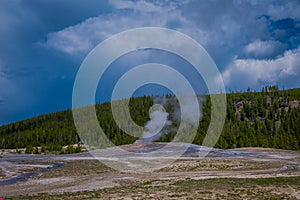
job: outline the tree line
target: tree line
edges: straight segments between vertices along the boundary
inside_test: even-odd
[[[226,95],[227,101],[227,112],[224,126],[216,147],[224,149],[243,147],[265,147],[296,150],[300,150],[300,108],[299,104],[300,96],[300,89],[283,90],[279,90],[277,86],[266,86],[259,92],[248,90],[241,92],[232,92]],[[88,142],[80,140],[75,127],[71,110],[67,110],[39,116],[29,119],[5,125],[0,127],[0,149],[14,149],[28,147],[42,147],[44,151],[61,151],[63,146]],[[132,119],[140,126],[144,126],[149,120],[149,108],[155,103],[163,103],[166,110],[169,114],[169,119],[172,123],[171,127],[166,127],[166,131],[158,141],[168,142],[172,140],[179,126],[180,122],[176,108],[180,106],[175,96],[167,94],[163,97],[157,97],[149,96],[130,98],[129,108]],[[108,138],[116,145],[131,144],[139,138],[126,134],[122,129],[120,129],[114,120],[111,110],[111,105],[109,102],[95,105],[98,121],[103,130]],[[211,106],[210,95],[199,98],[202,104],[203,117],[199,123],[199,127],[193,143],[201,145],[206,134],[210,121],[210,110]],[[95,131],[95,138],[97,138],[97,132]],[[84,127],[88,130],[91,127]]]

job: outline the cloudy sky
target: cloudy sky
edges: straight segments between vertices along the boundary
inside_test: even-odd
[[[133,28],[150,26],[170,28],[184,33],[193,38],[203,46],[212,57],[222,74],[227,91],[245,89],[249,87],[258,90],[261,86],[274,84],[287,88],[300,87],[300,2],[296,0],[277,1],[243,0],[210,1],[190,0],[143,0],[139,1],[117,0],[29,0],[0,0],[0,124],[4,124],[44,113],[70,108],[72,103],[72,89],[76,74],[82,61],[97,44],[112,35]],[[175,62],[171,55],[155,52],[151,58],[150,53],[141,52],[134,55],[128,55],[128,63],[119,61],[118,66],[133,64],[140,58],[139,63],[157,57]],[[108,82],[100,94],[106,96],[107,88],[112,87]],[[111,77],[117,71],[116,67],[110,73]],[[178,68],[185,67],[179,64]]]

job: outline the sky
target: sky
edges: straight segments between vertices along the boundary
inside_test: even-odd
[[[179,31],[191,37],[204,47],[213,59],[222,75],[226,91],[245,90],[249,87],[257,91],[264,85],[276,85],[286,88],[293,88],[300,87],[300,2],[296,0],[273,1],[247,0],[204,1],[198,0],[143,0],[139,1],[119,0],[29,0],[0,0],[0,125],[32,117],[37,115],[72,108],[72,90],[77,72],[83,60],[93,48],[102,41],[115,34],[129,29],[149,26],[169,28]],[[108,100],[112,85],[126,67],[147,62],[152,59],[174,65],[185,72],[185,63],[172,55],[157,51],[146,51],[133,53],[117,61],[107,73],[106,79],[113,82],[105,81],[97,93],[100,102]],[[187,72],[186,76],[194,74]]]

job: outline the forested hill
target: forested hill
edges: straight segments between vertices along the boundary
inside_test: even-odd
[[[223,131],[216,146],[218,148],[253,147],[267,147],[296,150],[300,150],[300,89],[280,90],[275,86],[269,86],[263,88],[261,92],[255,92],[249,91],[231,93],[227,95],[227,115]],[[74,124],[71,110],[66,110],[36,117],[0,127],[0,148],[3,149],[31,147],[41,146],[45,149],[58,151],[65,145],[79,143],[80,139],[77,134]],[[109,139],[117,145],[132,143],[138,139],[125,133],[117,127],[112,117],[110,103],[96,104],[96,109],[99,122]],[[131,115],[137,124],[143,126],[149,119],[149,109],[153,104],[153,98],[146,96],[130,99],[130,109]],[[194,141],[195,144],[201,144],[204,137],[210,121],[210,99],[207,95],[203,101],[203,118],[199,123],[199,129]],[[179,123],[174,117],[175,116],[173,105],[178,103],[174,96],[166,96],[165,98],[169,103],[165,107],[169,115],[173,128],[159,140],[162,141],[170,141],[175,133]]]

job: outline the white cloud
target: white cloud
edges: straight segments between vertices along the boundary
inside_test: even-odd
[[[68,54],[74,56],[80,56],[85,55],[103,40],[119,32],[134,28],[147,27],[170,27],[186,34],[194,38],[203,45],[207,44],[211,39],[212,33],[208,31],[200,29],[196,26],[195,21],[190,21],[182,14],[181,10],[175,10],[176,6],[174,2],[172,3],[162,5],[153,3],[145,2],[143,3],[151,4],[154,9],[143,8],[147,10],[145,13],[142,9],[137,8],[143,2],[134,2],[113,0],[112,1],[119,10],[115,10],[113,13],[96,17],[90,18],[79,24],[69,27],[57,32],[49,33],[47,37],[47,42],[40,44],[45,47],[54,49]],[[137,11],[125,11],[126,15],[122,9],[126,9],[130,7],[135,9]]]
[[[287,47],[287,45],[277,41],[263,41],[257,40],[245,46],[244,50],[246,54],[248,57],[259,58],[259,59],[264,58],[270,58],[274,57],[283,53]]]
[[[68,54],[82,54],[86,52],[91,49],[92,49],[93,45],[88,37],[82,37],[83,35],[88,36],[86,35],[90,33],[89,25],[84,25],[84,26],[81,24],[74,27],[70,27],[55,33],[51,33],[48,35],[48,39],[46,45],[49,47],[59,50]],[[76,29],[76,31],[73,30]]]
[[[227,68],[222,74],[223,80],[227,86],[240,86],[241,88],[249,86],[254,87],[258,86],[260,83],[265,84],[275,84],[279,83],[283,80],[290,79],[290,81],[297,80],[300,74],[300,46],[298,49],[286,51],[283,56],[279,57],[275,59],[265,59],[261,60],[257,59],[235,59]]]
[[[283,4],[277,3],[270,3],[267,9],[267,14],[271,16],[272,18],[276,20],[285,18],[289,18],[300,19],[300,11],[299,13],[300,8],[299,1],[297,0],[291,0],[289,1],[284,1],[284,3]]]
[[[257,16],[261,15],[261,8],[254,10],[249,9],[250,5],[246,2],[239,3],[235,1],[225,3],[213,4],[211,2],[187,1],[133,1],[109,0],[112,7],[111,13],[88,19],[79,24],[48,34],[47,40],[43,45],[66,53],[72,55],[81,55],[86,53],[101,41],[114,34],[128,29],[146,26],[153,26],[164,27],[178,30],[192,37],[205,47],[211,48],[211,52],[216,52],[220,51],[220,46],[226,48],[222,51],[233,52],[243,51],[243,44],[253,37],[259,37],[266,34],[266,30],[267,22],[263,19],[257,19]],[[252,11],[245,15],[245,9]],[[222,53],[216,53],[218,57]]]
[[[153,15],[149,13],[132,13],[123,15],[119,12],[107,15],[101,15],[97,17],[91,18],[86,20],[80,24],[66,28],[58,32],[55,32],[48,34],[46,43],[44,43],[41,45],[48,47],[58,50],[71,55],[78,55],[82,56],[88,52],[93,48],[100,42],[112,35],[129,29],[134,28],[148,26],[155,26],[164,27],[167,22],[167,18],[163,12]]]
[[[112,7],[111,13],[88,19],[79,24],[48,34],[47,39],[42,45],[65,53],[75,57],[79,55],[83,57],[100,42],[112,35],[128,29],[147,26],[154,26],[170,28],[180,31],[190,36],[199,42],[210,53],[217,64],[220,70],[224,69],[223,76],[226,80],[226,84],[240,86],[242,82],[245,86],[276,82],[276,81],[285,77],[296,76],[296,64],[297,57],[299,50],[290,51],[286,51],[288,45],[279,41],[275,41],[269,29],[270,21],[261,15],[271,15],[272,20],[283,17],[296,16],[296,13],[278,14],[275,16],[274,10],[289,6],[291,10],[296,2],[292,2],[287,5],[283,3],[279,3],[274,6],[272,4],[272,0],[268,2],[258,1],[228,1],[215,4],[210,2],[203,1],[190,1],[183,3],[180,1],[133,1],[109,0]],[[234,58],[235,54],[239,57]],[[227,64],[234,60],[230,65]]]
[[[133,9],[138,11],[149,12],[156,12],[161,11],[161,7],[156,6],[152,3],[148,2],[141,0],[143,1],[138,1],[120,0],[109,0],[109,2],[114,8],[119,9]]]

